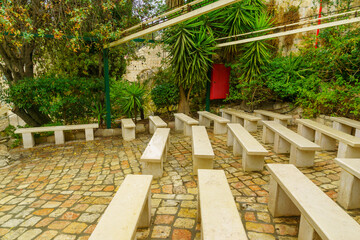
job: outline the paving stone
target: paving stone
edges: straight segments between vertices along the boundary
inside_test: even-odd
[[[12,228],[13,228],[17,226],[25,220],[23,219],[11,219],[7,221],[3,224],[0,226],[7,228],[5,227]]]
[[[63,231],[65,233],[76,234],[80,234],[88,225],[84,223],[72,222],[71,224],[66,227]]]
[[[167,226],[154,226],[153,231],[151,237],[154,238],[158,238],[165,239],[169,237],[171,231],[171,227]]]
[[[88,213],[84,213],[79,217],[78,221],[81,222],[92,223],[96,221],[100,216],[100,214],[92,214]]]
[[[191,229],[195,226],[195,220],[190,218],[178,218],[175,220],[174,227],[178,228],[182,228]]]
[[[269,234],[260,233],[252,232],[248,232],[248,238],[251,240],[275,240],[275,237]]]
[[[175,240],[191,240],[192,238],[192,234],[189,230],[181,229],[174,229],[174,230],[172,234],[172,238],[170,239]]]
[[[43,231],[39,229],[31,229],[27,231],[21,235],[18,239],[19,240],[29,240],[33,239],[37,236]]]
[[[41,220],[41,217],[35,216],[34,216],[30,218],[21,224],[20,226],[25,227],[30,227],[35,225],[35,224]]]

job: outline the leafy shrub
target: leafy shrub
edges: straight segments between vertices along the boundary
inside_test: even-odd
[[[93,101],[94,97],[100,98],[103,91],[103,80],[96,78],[62,77],[45,76],[44,77],[24,79],[16,84],[10,85],[9,89],[2,91],[1,96],[4,101],[11,104],[12,103],[21,108],[29,109],[34,106],[39,106],[40,111],[50,116],[53,121],[69,124],[79,122],[94,117],[91,108],[94,103]]]
[[[170,107],[176,105],[178,105],[177,104],[179,100],[179,92],[178,88],[175,84],[169,83],[165,83],[156,86],[152,89],[151,93],[151,97],[154,103],[158,109],[165,108],[166,108],[169,113],[170,111]]]

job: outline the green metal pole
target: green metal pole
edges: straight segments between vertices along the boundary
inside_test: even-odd
[[[106,111],[106,124],[108,129],[112,128],[111,127],[111,109],[110,96],[109,77],[109,64],[108,62],[109,50],[110,49],[107,48],[103,49],[104,66],[104,70],[105,88],[105,93]]]
[[[207,81],[206,88],[206,106],[205,110],[208,111],[210,111],[210,86],[211,86],[210,84],[212,72],[212,69],[209,69],[207,75],[208,73],[208,79],[209,77],[210,81]]]

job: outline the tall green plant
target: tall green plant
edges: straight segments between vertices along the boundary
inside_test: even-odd
[[[132,117],[135,119],[135,123],[138,115],[144,108],[144,99],[146,91],[145,88],[138,83],[137,82],[133,82],[128,85],[127,85],[123,88],[121,93],[120,100],[121,100],[120,105],[122,112],[128,116],[128,117]]]

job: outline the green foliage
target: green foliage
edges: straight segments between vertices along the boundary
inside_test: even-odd
[[[40,111],[50,116],[53,121],[69,124],[83,121],[85,119],[89,119],[92,115],[90,110],[94,103],[92,100],[97,95],[99,99],[103,88],[103,80],[95,78],[63,77],[60,77],[48,76],[50,77],[31,78],[27,78],[16,84],[11,84],[8,90],[3,90],[1,97],[6,102],[24,108],[30,109],[33,107],[39,107]]]
[[[144,100],[146,96],[146,91],[145,86],[137,82],[128,82],[123,80],[119,80],[121,81],[114,82],[111,89],[111,98],[115,106],[120,106],[121,113],[127,116],[127,117],[131,117],[135,119],[135,122],[139,113],[144,110]]]
[[[151,97],[154,103],[158,109],[165,108],[170,112],[170,107],[171,107],[177,104],[179,100],[179,91],[177,86],[171,83],[166,83],[158,85],[157,85],[152,89],[151,93]]]
[[[3,131],[5,134],[6,135],[13,139],[15,139],[11,145],[10,148],[14,148],[20,145],[22,139],[21,134],[15,134],[16,127],[15,127],[11,125],[7,126]]]

